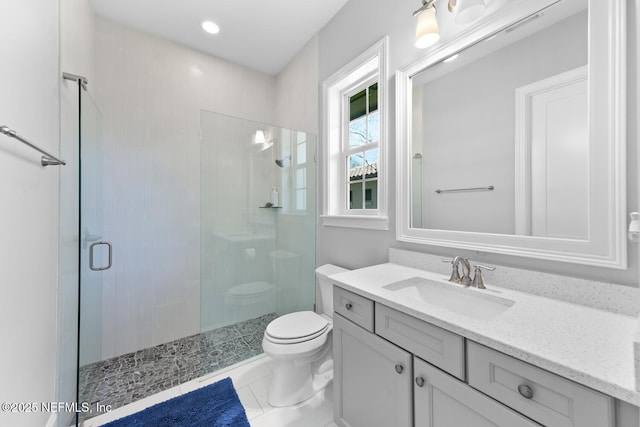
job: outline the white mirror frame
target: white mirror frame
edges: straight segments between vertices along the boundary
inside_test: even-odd
[[[589,0],[589,96],[590,176],[589,203],[589,238],[585,240],[562,239],[416,228],[411,227],[411,123],[412,87],[411,78],[424,69],[538,11],[559,1],[555,0],[534,1],[521,0],[512,2],[433,49],[427,55],[396,71],[397,217],[397,241],[447,247],[602,267],[627,269],[626,212],[626,0]],[[596,216],[599,223],[606,223],[606,227],[594,227]]]

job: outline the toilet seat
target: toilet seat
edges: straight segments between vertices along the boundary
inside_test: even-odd
[[[276,344],[294,344],[312,340],[326,333],[330,326],[329,321],[323,317],[311,311],[303,311],[288,314],[280,317],[272,321],[267,327],[265,331],[264,338],[269,341]]]

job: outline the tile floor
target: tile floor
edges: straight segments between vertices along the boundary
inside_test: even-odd
[[[80,373],[80,402],[90,402],[92,412],[81,414],[81,418],[90,418],[103,412],[99,408],[108,406],[113,409],[127,405],[149,396],[155,395],[171,388],[244,361],[262,353],[261,343],[264,331],[269,322],[278,316],[274,314],[267,314],[260,317],[144,349],[82,367]]]
[[[267,401],[267,391],[272,380],[275,365],[274,361],[265,355],[259,355],[249,360],[206,376],[198,378],[116,409],[108,413],[89,419],[82,424],[83,427],[97,427],[114,420],[131,414],[163,401],[208,385],[228,376],[232,379],[252,427],[337,427],[333,420],[333,414],[332,391],[330,387],[301,404],[286,408],[272,408]]]

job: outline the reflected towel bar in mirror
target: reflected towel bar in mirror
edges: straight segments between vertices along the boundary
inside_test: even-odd
[[[480,191],[491,191],[495,188],[492,184],[491,186],[483,187],[466,188],[454,189],[448,189],[444,190],[438,189],[434,191],[439,194],[443,193],[456,192]]]

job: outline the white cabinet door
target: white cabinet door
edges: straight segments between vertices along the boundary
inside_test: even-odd
[[[414,391],[415,427],[540,427],[540,425],[486,396],[418,358],[414,358]]]
[[[347,320],[334,312],[333,342],[334,346],[334,420],[341,427],[412,427],[412,356],[407,352]]]

